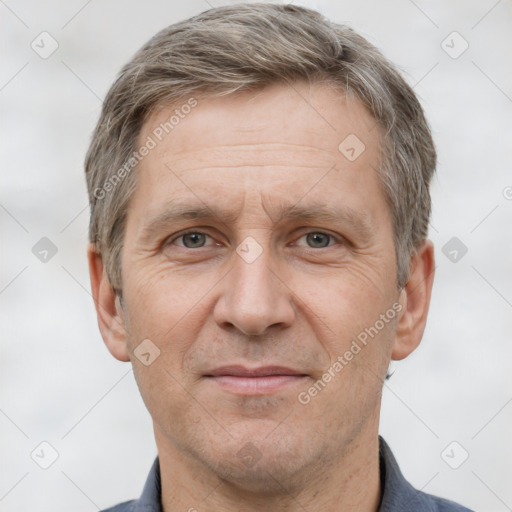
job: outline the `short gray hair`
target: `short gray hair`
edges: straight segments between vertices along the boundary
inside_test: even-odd
[[[431,206],[429,187],[436,165],[436,153],[429,127],[422,108],[414,92],[391,62],[373,45],[349,27],[332,22],[316,11],[300,6],[256,3],[214,8],[164,29],[147,42],[123,68],[107,95],[86,156],[85,167],[91,212],[89,238],[103,258],[107,276],[116,293],[122,294],[121,256],[128,205],[136,186],[136,175],[126,164],[133,156],[143,124],[158,107],[185,102],[195,95],[220,96],[264,87],[276,83],[292,83],[299,80],[322,81],[335,85],[344,94],[357,98],[370,112],[382,130],[382,154],[378,173],[393,222],[397,270],[397,288],[403,288],[408,281],[410,257],[427,237]]]

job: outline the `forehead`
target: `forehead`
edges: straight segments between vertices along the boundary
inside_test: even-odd
[[[333,84],[298,82],[294,84],[274,84],[258,90],[237,93],[219,97],[202,96],[186,98],[170,106],[160,106],[145,123],[139,137],[139,144],[143,144],[148,135],[157,141],[156,154],[159,147],[172,151],[175,164],[185,153],[187,158],[199,149],[215,148],[229,143],[228,136],[235,144],[272,143],[288,143],[331,154],[338,158],[338,144],[351,134],[365,140],[366,146],[378,146],[380,130],[376,121],[358,99],[346,95]],[[188,108],[192,101],[196,106]]]
[[[380,130],[373,118],[358,100],[347,97],[332,85],[299,83],[291,85],[276,84],[257,91],[239,93],[220,97],[196,97],[155,111],[145,124],[138,138],[139,148],[151,141],[152,148],[139,164],[137,188],[129,209],[137,208],[139,214],[154,215],[174,198],[204,199],[208,203],[223,203],[240,211],[252,198],[261,204],[263,198],[271,208],[272,197],[279,203],[293,203],[309,187],[312,200],[317,194],[316,203],[322,198],[328,203],[335,198],[340,186],[345,186],[348,201],[354,203],[356,192],[364,202],[371,193],[382,196],[376,173],[380,158]],[[321,176],[322,186],[313,186]]]

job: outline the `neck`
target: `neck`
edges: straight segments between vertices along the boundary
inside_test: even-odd
[[[221,510],[228,512],[243,510],[249,512],[265,510],[282,510],[288,512],[302,512],[306,509],[310,512],[377,512],[381,494],[379,464],[378,421],[376,427],[361,430],[354,439],[350,441],[341,453],[327,462],[320,460],[314,467],[310,466],[288,481],[279,482],[280,492],[257,493],[241,488],[238,484],[221,477],[209,468],[179,449],[155,426],[155,434],[159,453],[162,489],[162,504],[164,512],[183,510],[194,512],[214,512]]]

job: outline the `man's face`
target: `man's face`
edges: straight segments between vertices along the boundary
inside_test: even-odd
[[[141,393],[154,421],[158,449],[177,454],[253,489],[311,473],[320,464],[326,464],[348,451],[362,434],[377,429],[382,382],[388,366],[395,336],[396,321],[389,312],[399,298],[391,218],[376,173],[379,163],[379,128],[358,101],[344,99],[340,92],[326,86],[298,83],[293,88],[278,84],[258,92],[203,100],[139,163],[136,190],[129,207],[122,258],[123,293],[127,346]],[[175,106],[157,111],[147,122],[138,140],[141,145],[172,115]],[[159,348],[160,355],[147,367],[133,353],[145,339]],[[349,360],[345,355],[359,335],[372,326],[372,333]],[[152,360],[157,353],[147,341],[142,359]],[[185,215],[182,211],[198,209],[203,213]],[[259,378],[250,372],[260,369]]]

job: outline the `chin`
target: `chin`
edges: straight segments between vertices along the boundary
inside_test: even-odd
[[[293,493],[293,489],[300,487],[298,481],[300,478],[297,476],[302,473],[304,469],[304,461],[294,460],[289,460],[289,454],[285,453],[280,456],[279,454],[274,454],[270,457],[263,455],[257,463],[251,467],[245,467],[239,464],[233,465],[231,460],[217,461],[214,470],[218,477],[222,479],[227,486],[245,493],[249,492],[260,495],[265,495],[269,496],[282,494],[284,489]],[[282,458],[278,462],[276,458]]]
[[[320,452],[321,448],[306,440],[303,432],[299,433],[289,428],[282,425],[270,434],[262,434],[262,428],[257,434],[253,431],[244,435],[238,435],[233,442],[227,443],[212,452],[204,450],[202,454],[203,462],[229,486],[240,491],[268,495],[268,496],[282,494],[284,490],[291,493],[298,492],[313,473],[315,462],[323,460],[321,454],[316,452],[315,448]],[[263,428],[264,433],[269,431]]]
[[[225,475],[219,474],[220,478],[227,487],[244,494],[245,498],[249,494],[253,493],[257,497],[261,497],[265,496],[269,497],[282,495],[285,488],[289,493],[292,488],[291,494],[294,494],[293,490],[296,485],[290,485],[290,477],[287,475],[274,474],[270,469],[259,468],[246,471],[238,471]]]

